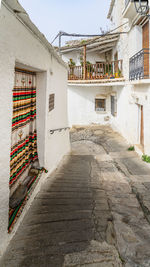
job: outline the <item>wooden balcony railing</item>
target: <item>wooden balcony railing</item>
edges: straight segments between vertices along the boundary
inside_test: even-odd
[[[107,62],[92,64],[86,64],[85,68],[82,66],[69,66],[68,80],[87,80],[106,79],[112,79],[119,78],[123,77],[122,66],[122,60],[118,60],[118,61]]]

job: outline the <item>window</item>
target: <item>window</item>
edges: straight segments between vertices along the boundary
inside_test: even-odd
[[[95,99],[95,110],[98,111],[106,111],[106,99]]]
[[[115,96],[111,96],[111,114],[114,116],[118,115],[117,114],[117,100]]]
[[[54,105],[55,95],[54,94],[50,94],[49,97],[49,112],[53,110],[54,109]]]

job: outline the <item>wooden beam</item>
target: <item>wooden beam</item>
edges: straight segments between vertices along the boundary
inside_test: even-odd
[[[84,45],[83,58],[83,79],[86,80],[86,45]]]
[[[104,37],[99,39],[95,38],[97,39],[93,40],[85,45],[88,47],[86,48],[90,47],[100,45],[111,42],[117,41],[119,36],[120,35],[116,35],[109,37],[108,36],[104,38]],[[74,49],[78,49],[83,47],[83,44],[80,43],[76,45],[73,45],[69,47],[66,46],[61,48],[61,52],[63,52],[63,53],[67,50]]]
[[[104,53],[112,50],[112,47],[105,49],[96,51],[100,54],[103,54]]]
[[[87,45],[87,49],[89,46],[91,48],[97,46],[99,46],[105,44],[117,42],[118,38],[115,38],[107,40],[98,41],[94,43],[90,44]]]
[[[112,48],[114,47],[115,43],[114,44],[110,44],[106,45],[108,44],[102,46],[98,46],[94,48],[92,48],[90,49],[89,47],[87,51],[90,52],[98,51],[103,49]]]

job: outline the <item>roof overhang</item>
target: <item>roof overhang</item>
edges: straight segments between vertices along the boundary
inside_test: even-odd
[[[32,35],[40,41],[44,47],[48,50],[50,54],[52,54],[57,61],[66,68],[67,68],[67,65],[57,53],[53,47],[48,41],[45,37],[39,30],[32,21],[31,21],[29,16],[25,10],[20,4],[18,1],[19,0],[2,0],[2,5],[4,5],[19,21],[30,31]]]
[[[114,34],[109,34],[99,37],[94,38],[87,41],[84,45],[79,43],[78,45],[73,45],[69,47],[70,46],[65,46],[61,48],[61,53],[64,54],[71,53],[69,52],[79,51],[83,49],[83,45],[84,47],[86,44],[87,52],[87,53],[94,52],[103,53],[112,50],[118,40],[119,36],[119,33],[112,33]]]

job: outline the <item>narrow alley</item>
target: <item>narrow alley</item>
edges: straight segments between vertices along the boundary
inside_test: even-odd
[[[2,259],[0,266],[9,267],[25,267],[42,266],[57,267],[61,266],[66,267],[77,266],[100,267],[119,267],[123,266],[128,267],[133,266],[135,267],[150,266],[150,198],[148,192],[150,185],[149,179],[150,167],[137,156],[136,152],[128,151],[129,146],[123,138],[116,132],[107,126],[93,126],[84,127],[74,127],[71,131],[70,135],[72,146],[72,150],[71,154],[65,156],[64,162],[62,166],[58,168],[54,174],[48,178],[33,203],[25,217],[16,234],[10,243]]]

